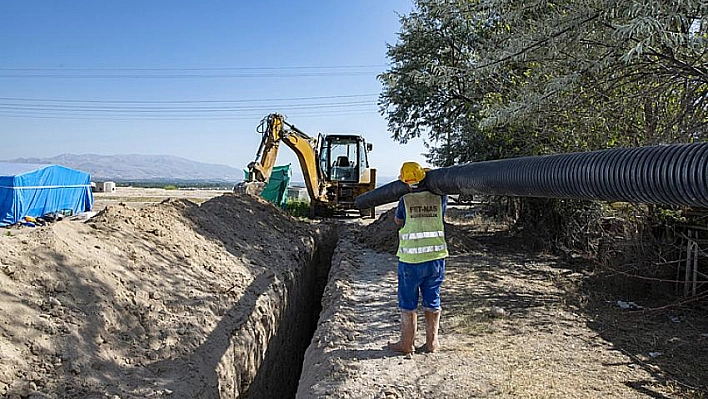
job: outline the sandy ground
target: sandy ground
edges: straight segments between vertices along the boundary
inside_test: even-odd
[[[708,395],[708,325],[705,308],[672,306],[633,311],[617,307],[617,299],[647,305],[650,299],[604,292],[588,264],[563,261],[544,253],[527,251],[501,228],[479,220],[473,208],[451,208],[447,230],[451,249],[444,289],[440,352],[414,355],[409,360],[386,349],[386,343],[397,339],[399,321],[395,288],[395,229],[384,206],[378,220],[347,219],[312,223],[291,218],[263,201],[215,192],[188,192],[118,188],[118,192],[96,195],[96,210],[104,210],[87,222],[65,220],[42,228],[5,230],[0,241],[0,394],[4,398],[189,398],[284,397],[276,382],[288,370],[276,370],[259,376],[257,367],[265,359],[283,357],[269,342],[290,339],[293,327],[280,334],[275,329],[284,318],[282,304],[291,300],[285,293],[297,290],[303,263],[332,225],[340,231],[315,333],[305,354],[297,397],[305,398],[701,398]],[[247,381],[269,378],[268,391],[256,390]],[[503,315],[492,316],[491,307],[503,308]],[[417,343],[425,342],[421,322]]]
[[[9,398],[141,398],[167,396],[183,398],[237,397],[254,377],[268,342],[275,335],[285,291],[297,286],[298,273],[315,246],[318,226],[292,219],[265,201],[225,194],[198,205],[185,199],[168,199],[156,204],[110,205],[86,222],[64,220],[42,228],[6,229],[0,240],[0,368],[0,394]],[[271,240],[276,233],[280,240]]]
[[[352,234],[361,240],[342,239],[338,248],[338,255],[324,299],[326,312],[321,315],[319,326],[305,359],[304,370],[312,370],[302,376],[298,396],[304,398],[657,398],[705,397],[706,371],[699,353],[705,354],[707,324],[697,315],[677,324],[664,317],[654,331],[641,326],[657,315],[621,313],[614,302],[601,300],[600,309],[587,306],[583,294],[577,291],[584,274],[549,255],[528,253],[512,242],[504,243],[504,235],[489,234],[488,226],[471,226],[464,238],[459,237],[447,264],[447,279],[442,289],[441,351],[431,354],[415,354],[409,360],[388,350],[387,343],[398,339],[396,328],[400,319],[396,307],[396,260],[391,252],[372,251],[369,247],[384,248],[391,245],[382,236],[382,221]],[[603,330],[615,327],[641,344],[630,345]],[[425,343],[424,327],[419,311],[417,345]],[[681,357],[676,365],[660,357]],[[613,315],[618,318],[614,327],[607,324]],[[678,349],[696,340],[697,347]],[[469,249],[475,236],[479,239],[475,249]],[[646,336],[654,341],[652,346],[645,342]],[[452,228],[453,234],[460,234],[461,230]]]

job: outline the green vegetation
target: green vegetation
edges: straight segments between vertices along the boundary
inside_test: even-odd
[[[286,211],[291,215],[297,217],[310,217],[311,210],[310,203],[304,201],[292,200],[287,200]]]
[[[691,0],[618,2],[607,0],[586,1],[414,0],[414,10],[400,18],[401,26],[397,42],[388,47],[389,69],[378,77],[384,86],[378,102],[394,139],[402,144],[422,136],[429,145],[426,157],[431,164],[442,167],[468,162],[612,148],[701,141],[708,139],[708,2]],[[513,230],[563,252],[578,250],[596,254],[606,252],[612,238],[646,240],[637,250],[656,249],[661,260],[661,250],[651,242],[653,232],[668,231],[675,237],[673,225],[685,218],[656,206],[623,209],[621,214],[601,203],[568,200],[490,197],[495,215],[509,222]]]
[[[384,87],[379,101],[394,139],[402,143],[425,134],[433,144],[428,154],[429,161],[438,166],[519,156],[591,150],[618,147],[706,140],[708,124],[708,3],[685,0],[670,2],[614,2],[609,0],[548,2],[544,1],[414,0],[415,10],[402,18],[398,42],[390,46],[387,54],[393,66],[379,77]]]
[[[175,185],[167,185],[163,187],[165,190],[178,190],[179,188]]]

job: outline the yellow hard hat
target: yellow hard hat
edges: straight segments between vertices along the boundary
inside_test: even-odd
[[[399,179],[405,183],[410,185],[418,183],[424,179],[426,175],[426,171],[421,165],[416,162],[404,162],[401,168],[400,172]]]

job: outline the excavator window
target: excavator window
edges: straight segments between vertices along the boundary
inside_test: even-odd
[[[331,171],[331,179],[339,181],[351,181],[358,180],[358,176],[356,174],[357,165],[350,161],[352,157],[356,158],[357,154],[357,150],[356,143],[350,139],[341,139],[339,140],[332,140],[330,150],[333,161]]]
[[[368,167],[368,163],[361,139],[357,136],[351,135],[330,135],[323,138],[319,155],[320,163],[322,167],[322,171],[326,178],[333,181],[352,182],[358,182],[363,164],[364,168]]]
[[[331,167],[329,159],[330,159],[330,151],[328,143],[324,139],[320,134],[320,138],[318,140],[318,147],[320,150],[319,155],[320,169],[323,174],[325,179],[329,179],[330,173],[330,167]]]

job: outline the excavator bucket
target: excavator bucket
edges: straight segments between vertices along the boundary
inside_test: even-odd
[[[267,184],[266,182],[262,182],[256,181],[248,182],[244,181],[237,184],[234,188],[234,193],[248,194],[254,196],[260,196],[264,190]]]

